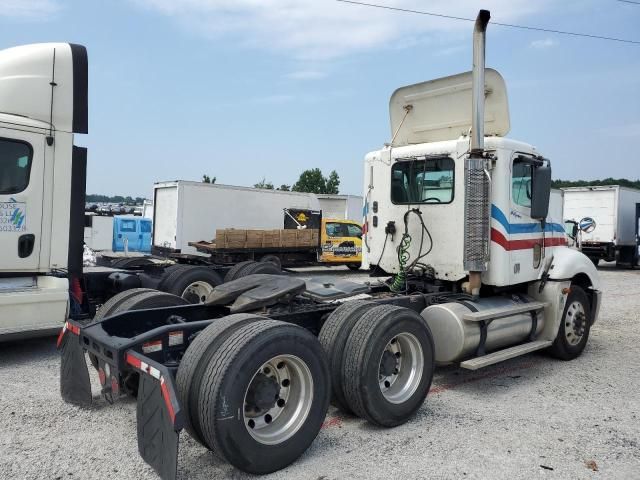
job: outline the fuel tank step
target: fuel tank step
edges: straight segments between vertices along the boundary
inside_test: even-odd
[[[494,352],[493,353],[467,360],[460,363],[460,367],[470,370],[475,370],[513,358],[535,351],[549,347],[553,342],[549,340],[540,340],[522,344]]]

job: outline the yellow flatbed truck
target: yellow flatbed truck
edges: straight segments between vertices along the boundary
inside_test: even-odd
[[[216,238],[212,241],[189,242],[189,245],[210,256],[209,261],[220,264],[237,264],[244,261],[270,261],[284,267],[322,265],[345,265],[354,270],[360,269],[362,259],[362,226],[353,220],[323,218],[320,213],[312,220],[307,212],[285,211],[285,229],[220,229],[216,231]]]

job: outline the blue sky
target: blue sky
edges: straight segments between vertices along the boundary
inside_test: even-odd
[[[390,93],[397,87],[471,69],[471,23],[378,10],[321,0],[0,0],[0,48],[43,41],[68,41],[85,45],[89,52],[90,132],[76,141],[89,147],[88,193],[150,196],[154,181],[182,179],[199,180],[204,172],[226,184],[251,185],[265,178],[277,185],[294,183],[302,169],[319,167],[327,174],[335,168],[341,176],[341,193],[360,194],[362,187],[362,158],[390,138],[387,106]],[[499,70],[506,79],[511,113],[510,137],[531,143],[553,161],[554,178],[640,177],[640,46],[488,26],[487,65]],[[490,8],[493,20],[640,40],[640,6],[611,0],[562,1],[498,0],[473,1],[379,0],[383,4],[475,18],[478,8]]]

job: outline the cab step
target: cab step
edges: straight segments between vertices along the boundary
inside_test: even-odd
[[[513,315],[535,311],[538,311],[549,306],[549,302],[540,302],[534,301],[504,308],[497,308],[485,310],[477,312],[470,312],[463,315],[464,320],[476,322],[499,319]]]
[[[515,346],[494,352],[493,353],[467,360],[460,363],[460,367],[470,370],[475,370],[526,354],[535,351],[543,349],[551,346],[553,342],[549,340],[538,340]]]

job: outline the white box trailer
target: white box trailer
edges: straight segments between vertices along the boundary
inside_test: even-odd
[[[216,229],[232,228],[245,229],[268,229],[283,228],[284,208],[319,210],[320,206],[317,198],[314,194],[298,192],[289,192],[179,180],[154,184],[154,224],[152,248],[174,253],[201,255],[196,249],[188,245],[189,242],[210,241],[215,237]]]
[[[85,213],[84,242],[88,247],[95,251],[100,251],[111,250],[113,245],[113,230],[114,220],[112,216],[103,216],[92,213]]]
[[[640,205],[640,190],[618,186],[592,186],[588,187],[574,187],[564,188],[564,220],[579,222],[583,219],[592,219],[596,226],[592,231],[581,231],[581,249],[586,254],[596,263],[601,259],[608,261],[616,260],[618,264],[634,265],[638,263],[638,205]]]
[[[324,218],[351,220],[353,221],[362,222],[363,216],[363,197],[354,195],[326,194],[317,194],[318,199]]]

